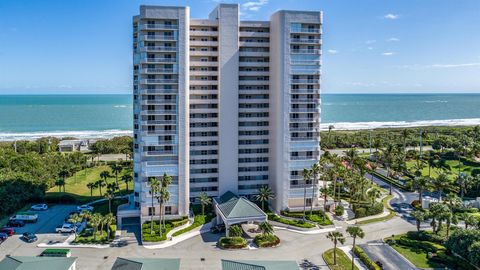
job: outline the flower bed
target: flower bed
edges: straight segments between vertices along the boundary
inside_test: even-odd
[[[238,249],[245,248],[247,245],[247,240],[241,237],[221,237],[218,242],[218,246],[222,248],[229,249]]]
[[[276,236],[272,234],[260,234],[256,236],[255,235],[254,242],[258,247],[272,247],[276,246],[280,244],[280,239]]]

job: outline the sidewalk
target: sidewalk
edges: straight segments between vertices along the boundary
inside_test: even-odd
[[[344,246],[338,248],[341,249],[347,255],[350,260],[352,260],[353,251],[351,246]],[[368,268],[361,262],[359,258],[355,257],[354,262],[355,266],[358,267],[359,270],[368,270]]]
[[[109,243],[105,245],[93,244],[72,244],[70,243],[74,241],[76,235],[72,234],[63,242],[61,243],[55,243],[51,244],[47,243],[41,243],[37,245],[37,247],[44,248],[95,248],[102,249],[110,247]]]

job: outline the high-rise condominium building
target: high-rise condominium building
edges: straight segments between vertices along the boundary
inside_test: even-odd
[[[320,84],[321,27],[323,14],[317,11],[279,11],[273,14],[269,21],[240,21],[238,4],[219,4],[206,19],[191,19],[189,7],[140,6],[140,15],[133,17],[134,137],[134,199],[143,221],[152,214],[159,215],[158,203],[153,208],[148,179],[154,177],[161,180],[165,172],[174,178],[169,188],[170,196],[165,209],[166,216],[188,215],[190,202],[204,192],[213,197],[220,196],[228,191],[251,198],[261,186],[269,185],[275,195],[270,205],[276,210],[303,208],[306,184],[306,205],[319,206],[317,188],[303,181],[302,170],[319,160]]]

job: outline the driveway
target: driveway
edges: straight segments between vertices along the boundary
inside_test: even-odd
[[[365,252],[373,261],[380,261],[383,265],[384,270],[396,270],[400,269],[405,270],[418,270],[412,264],[403,257],[387,244],[379,241],[367,242],[369,243],[359,245]]]

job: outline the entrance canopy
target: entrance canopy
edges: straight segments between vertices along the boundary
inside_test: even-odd
[[[227,236],[228,234],[228,227],[234,224],[245,223],[250,223],[254,222],[258,223],[262,223],[267,221],[267,215],[255,204],[244,197],[240,197],[229,191],[219,197],[214,199],[215,209],[217,216],[217,224],[224,222],[226,229]]]

